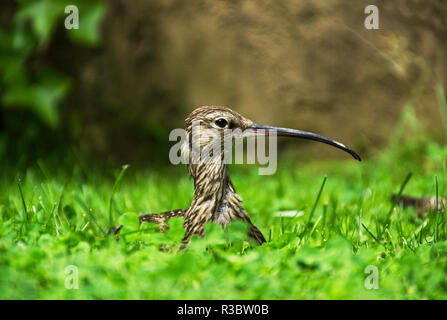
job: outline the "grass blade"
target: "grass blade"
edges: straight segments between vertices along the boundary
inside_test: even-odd
[[[311,221],[314,213],[318,204],[320,198],[326,182],[327,178],[326,176],[325,176],[322,183],[317,196],[316,198],[313,206],[308,219],[307,224],[310,224]]]
[[[129,167],[129,165],[123,165],[120,173],[116,179],[113,187],[112,190],[109,203],[109,228],[112,228],[114,224],[113,219],[112,209],[113,205],[113,197],[116,190],[119,184],[122,179],[124,174]]]
[[[23,228],[23,226],[28,224],[28,216],[25,199],[24,198],[23,192],[21,184],[21,180],[19,178],[18,182],[18,186],[22,202],[22,203],[24,210],[24,217],[23,222],[20,227],[19,234],[21,236]]]
[[[435,229],[434,240],[437,241],[438,241],[439,235],[439,226],[438,222],[439,210],[439,200],[438,183],[438,179],[436,175],[435,177],[435,193],[436,191],[435,200]]]
[[[391,216],[392,213],[396,205],[400,200],[400,198],[407,184],[411,178],[412,176],[412,172],[408,173],[400,188],[400,189],[396,197],[395,197],[391,207],[387,215],[386,222],[386,224],[389,224]]]
[[[379,241],[377,239],[370,230],[362,223],[361,224],[363,227],[373,239],[377,242]]]
[[[327,179],[327,177],[325,176],[321,185],[318,193],[312,208],[308,219],[306,223],[303,231],[300,238],[304,237],[304,235],[311,223],[312,219],[313,216],[317,206],[323,190]]]

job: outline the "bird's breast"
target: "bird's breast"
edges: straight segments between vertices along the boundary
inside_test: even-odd
[[[245,212],[242,206],[242,201],[241,197],[237,194],[231,191],[225,193],[223,198],[217,209],[213,218],[214,222],[215,222],[224,227],[233,220],[244,217]]]

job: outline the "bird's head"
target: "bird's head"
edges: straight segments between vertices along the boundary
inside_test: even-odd
[[[242,116],[229,108],[217,106],[206,106],[195,109],[186,120],[188,134],[193,134],[192,138],[199,142],[200,147],[208,144],[212,141],[224,141],[225,138],[237,137],[238,134],[242,135],[243,131],[250,127],[253,123],[252,121]]]
[[[257,124],[250,120],[242,116],[238,113],[228,108],[220,106],[204,106],[196,109],[190,114],[186,120],[187,128],[188,133],[193,140],[197,141],[200,147],[210,144],[211,141],[224,141],[228,138],[241,138],[254,136],[275,134],[278,136],[285,136],[308,139],[324,143],[333,146],[351,154],[357,160],[362,161],[356,152],[339,142],[314,133],[305,131]]]

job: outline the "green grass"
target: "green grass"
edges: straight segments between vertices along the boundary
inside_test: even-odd
[[[193,238],[189,250],[179,253],[176,249],[183,234],[182,219],[172,219],[169,233],[160,234],[155,225],[145,224],[139,228],[137,217],[140,213],[160,212],[189,206],[194,188],[184,168],[147,169],[95,167],[79,160],[72,168],[53,161],[39,161],[25,171],[14,168],[1,168],[0,176],[0,299],[324,299],[447,299],[447,250],[446,213],[434,210],[420,219],[413,209],[405,210],[390,201],[391,194],[401,192],[416,196],[446,196],[446,160],[447,148],[432,144],[417,143],[388,149],[378,156],[360,163],[354,161],[306,162],[296,156],[281,155],[277,173],[272,176],[258,176],[256,166],[232,166],[232,180],[254,222],[263,232],[268,242],[259,248],[245,241],[243,224],[232,224],[226,233],[215,225],[208,225],[206,239]],[[379,273],[379,289],[365,288],[366,267],[377,266]],[[70,274],[70,266],[76,266],[79,277],[79,290],[66,289],[65,284]],[[125,224],[118,240],[107,234],[111,224]],[[283,210],[298,210],[304,213],[295,217],[278,217],[273,214]],[[159,247],[166,244],[175,250],[160,251]]]

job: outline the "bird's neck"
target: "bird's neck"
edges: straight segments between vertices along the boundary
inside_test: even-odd
[[[250,220],[242,205],[242,199],[236,192],[230,178],[228,165],[223,161],[215,161],[211,162],[203,161],[196,164],[191,163],[187,165],[190,174],[194,181],[194,197],[192,202],[185,215],[185,223],[191,227],[191,230],[200,230],[197,234],[201,234],[204,223],[211,221],[215,222],[224,227],[234,219]]]
[[[197,164],[192,164],[188,165],[189,172],[194,181],[194,198],[202,198],[218,202],[222,199],[225,190],[231,182],[229,175],[228,166],[221,161],[215,161],[211,162],[200,162]]]
[[[227,207],[228,200],[234,203],[242,202],[236,194],[229,175],[229,167],[222,161],[216,161],[214,162],[200,162],[197,164],[189,164],[188,169],[194,181],[194,197],[187,214],[196,219],[207,221],[215,221],[220,223],[219,218],[221,216],[222,208]],[[224,225],[229,221],[224,221],[220,224]]]
[[[212,152],[212,158],[201,156],[210,152],[213,146],[206,143],[200,144],[201,157],[194,157],[190,143],[183,145],[182,155],[187,157],[187,167],[191,177],[194,181],[194,197],[186,215],[186,220],[197,221],[215,221],[225,225],[230,219],[223,221],[219,218],[222,214],[224,208],[226,208],[226,215],[234,216],[228,211],[242,211],[242,201],[235,191],[229,175],[229,170],[228,166],[224,160],[224,153]],[[232,203],[230,209],[228,203]]]
[[[224,154],[219,148],[215,149],[216,146],[211,143],[207,143],[207,139],[203,140],[201,136],[194,138],[197,143],[198,149],[194,149],[192,144],[188,141],[191,141],[191,135],[190,135],[187,143],[182,146],[182,155],[187,161],[187,167],[191,177],[194,181],[194,198],[202,198],[211,200],[217,202],[222,199],[223,193],[229,182],[231,183],[228,171],[228,167],[224,160]]]

